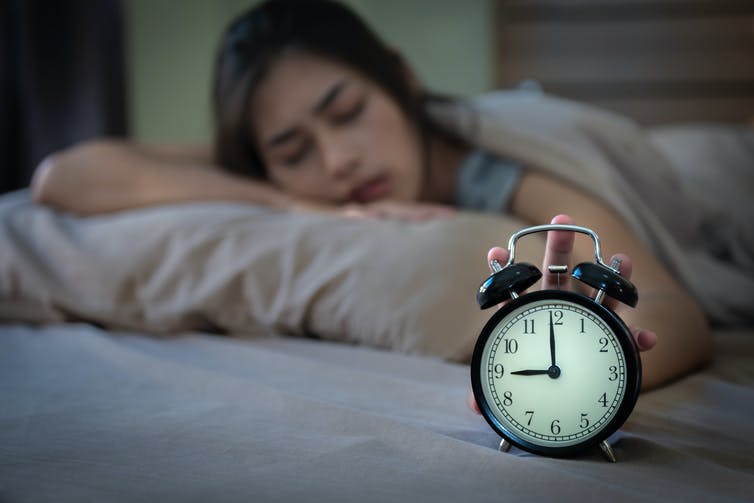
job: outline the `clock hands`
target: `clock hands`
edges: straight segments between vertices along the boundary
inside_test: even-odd
[[[549,311],[550,319],[550,325],[549,340],[551,360],[551,366],[546,370],[522,370],[511,372],[511,375],[533,376],[536,375],[548,375],[550,378],[555,379],[561,375],[561,369],[556,365],[555,338],[553,316],[552,311]]]

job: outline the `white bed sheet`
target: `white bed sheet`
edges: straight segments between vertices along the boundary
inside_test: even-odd
[[[619,463],[607,463],[597,451],[577,459],[562,460],[496,452],[498,437],[464,405],[469,383],[468,366],[337,343],[277,337],[235,338],[196,333],[161,339],[138,333],[107,332],[86,324],[56,324],[43,327],[4,324],[0,329],[0,501],[331,501],[634,501],[752,501],[754,477],[754,330],[716,333],[718,356],[713,366],[666,387],[643,395],[615,445]]]

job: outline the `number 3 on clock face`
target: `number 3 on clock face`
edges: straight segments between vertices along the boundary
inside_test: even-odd
[[[514,445],[534,453],[552,456],[571,456],[602,441],[619,428],[628,417],[638,397],[641,367],[633,339],[627,327],[613,312],[588,298],[571,292],[550,290],[531,293],[509,302],[490,319],[477,341],[472,361],[472,388],[483,415],[492,428]]]

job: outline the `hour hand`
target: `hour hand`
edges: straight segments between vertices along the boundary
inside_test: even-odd
[[[510,374],[515,375],[522,375],[526,376],[537,375],[547,375],[549,372],[549,370],[518,370],[520,371],[515,371],[510,373]]]
[[[553,365],[546,370],[523,370],[511,372],[511,375],[521,375],[525,376],[540,375],[547,375],[553,379],[557,379],[561,374],[561,369],[557,366]]]

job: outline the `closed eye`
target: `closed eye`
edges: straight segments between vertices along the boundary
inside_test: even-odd
[[[295,149],[292,153],[284,155],[282,158],[282,163],[290,167],[294,167],[303,161],[309,152],[311,148],[311,143],[308,141],[303,141],[299,147]]]
[[[340,125],[352,122],[360,116],[366,107],[367,103],[367,97],[361,97],[353,106],[342,112],[333,114],[332,119],[334,123]]]

